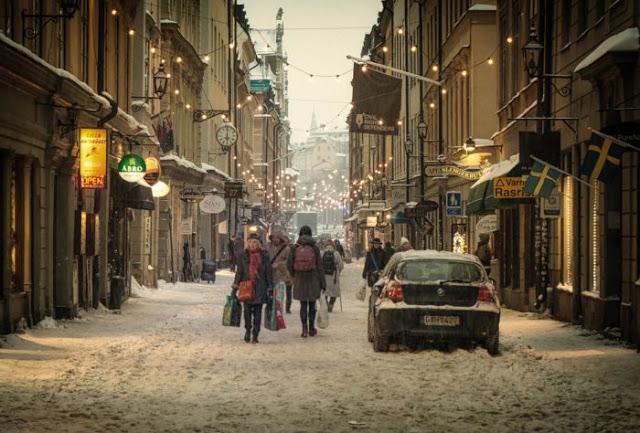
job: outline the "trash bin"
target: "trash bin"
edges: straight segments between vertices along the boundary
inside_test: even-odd
[[[215,262],[211,260],[205,260],[202,265],[202,269],[200,279],[203,281],[214,283],[216,278],[215,274],[217,270],[217,266]]]

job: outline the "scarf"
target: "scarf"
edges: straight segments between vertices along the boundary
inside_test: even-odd
[[[261,250],[254,251],[250,251],[249,256],[249,279],[253,281],[257,279],[259,271],[262,261],[262,257]]]

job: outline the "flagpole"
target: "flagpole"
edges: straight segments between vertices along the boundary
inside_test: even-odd
[[[640,151],[640,148],[637,147],[623,141],[612,136],[610,136],[590,127],[587,127],[587,129],[596,134],[606,139],[608,139],[617,144],[623,147],[631,149],[636,151]]]
[[[376,71],[386,75],[393,76],[392,74],[388,73],[388,71],[394,72],[404,76],[440,86],[444,86],[442,82],[425,77],[400,69],[395,68],[382,64],[349,55],[346,55],[347,59],[351,60],[357,63],[365,64],[371,67],[378,68],[382,69],[382,71]]]
[[[532,155],[529,157],[533,160],[549,166],[561,173],[566,175],[587,186],[591,188],[592,186],[591,184],[568,172],[561,169],[556,166],[538,158]]]

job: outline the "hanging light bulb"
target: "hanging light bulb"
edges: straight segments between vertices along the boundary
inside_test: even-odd
[[[363,64],[361,68],[362,72],[367,72],[367,68],[368,69],[366,64]]]
[[[491,58],[490,57],[487,61],[487,62],[489,65],[493,65],[494,64],[494,60]]]

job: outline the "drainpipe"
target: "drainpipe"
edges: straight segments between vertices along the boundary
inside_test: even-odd
[[[106,90],[105,85],[105,40],[104,36],[106,31],[106,0],[99,0],[98,7],[99,16],[98,29],[98,48],[97,71],[97,88],[99,94]]]
[[[437,38],[438,42],[438,81],[442,82],[442,47],[443,43],[442,36],[442,22],[443,16],[442,12],[443,2],[442,0],[438,0]],[[438,155],[444,154],[443,131],[443,99],[441,90],[438,90]],[[442,188],[439,188],[438,226],[438,250],[444,250],[444,221],[443,208]]]
[[[97,126],[102,127],[108,122],[116,116],[118,112],[118,103],[106,94],[101,95],[108,100],[110,104],[111,108],[111,111],[104,117],[99,119]]]

